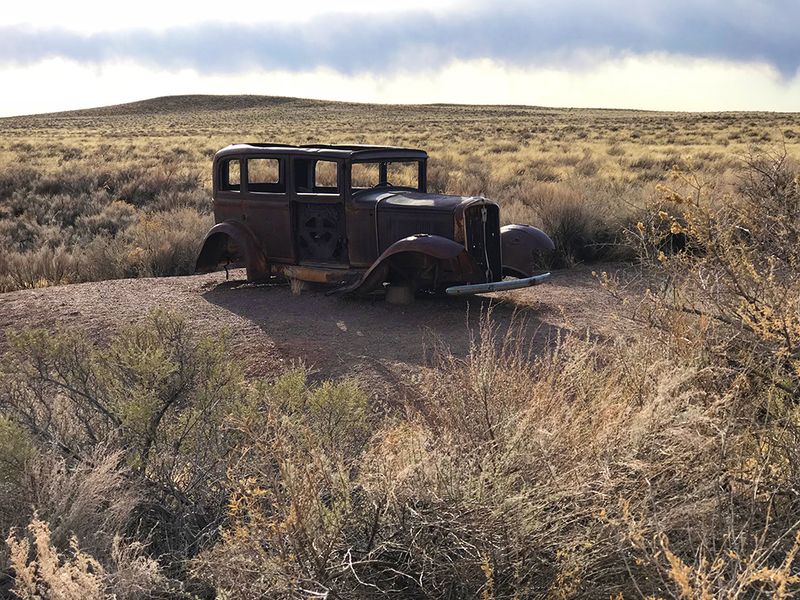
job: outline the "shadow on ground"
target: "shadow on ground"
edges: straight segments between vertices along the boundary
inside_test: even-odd
[[[502,334],[511,326],[518,327],[534,351],[538,350],[561,329],[541,320],[541,313],[549,308],[545,306],[520,306],[511,301],[478,297],[464,298],[419,298],[409,306],[391,305],[380,299],[362,299],[331,297],[319,292],[304,292],[298,296],[292,295],[286,285],[260,285],[232,281],[219,283],[202,294],[205,300],[255,324],[270,338],[283,356],[302,361],[327,378],[359,373],[363,368],[404,372],[428,365],[434,348],[442,343],[459,357],[469,352],[470,335],[476,335],[481,313],[490,310],[494,321]]]
[[[218,336],[227,331],[228,347],[250,377],[275,377],[297,360],[316,370],[315,378],[352,376],[367,380],[365,388],[380,390],[387,398],[431,364],[433,349],[441,343],[458,356],[466,355],[481,316],[491,305],[493,320],[501,333],[516,323],[530,351],[538,352],[558,335],[569,332],[601,338],[623,336],[626,327],[617,317],[620,310],[602,293],[589,268],[577,268],[555,274],[550,284],[487,297],[455,298],[421,298],[409,306],[390,305],[382,300],[338,299],[313,290],[294,297],[286,285],[255,285],[244,282],[244,271],[231,272],[236,281],[226,281],[221,273],[180,277],[117,280],[68,285],[0,294],[0,357],[7,342],[4,331],[30,328],[61,329],[76,328],[98,342],[106,339],[121,327],[144,318],[154,309],[168,309],[186,318],[198,334]]]

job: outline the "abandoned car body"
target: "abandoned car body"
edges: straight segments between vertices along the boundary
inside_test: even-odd
[[[196,271],[205,273],[223,267],[245,266],[248,280],[255,281],[278,275],[294,283],[313,282],[330,284],[337,292],[364,295],[386,290],[390,297],[395,289],[409,294],[422,291],[457,295],[526,287],[543,282],[550,274],[533,275],[537,254],[554,249],[549,236],[529,225],[500,226],[499,205],[482,197],[465,197],[427,193],[427,155],[424,151],[391,147],[330,145],[235,144],[218,151],[213,160],[213,193],[215,224],[206,236],[197,263]]]

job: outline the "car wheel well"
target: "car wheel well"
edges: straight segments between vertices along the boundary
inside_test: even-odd
[[[444,261],[431,256],[423,252],[417,251],[406,251],[395,255],[389,258],[387,262],[388,271],[386,277],[389,283],[409,285],[416,286],[420,280],[424,280],[430,275],[433,270],[438,268]]]
[[[525,278],[529,276],[529,275],[519,270],[512,267],[507,266],[503,265],[502,272],[503,276],[508,276],[518,278]]]
[[[208,237],[203,245],[196,264],[196,272],[201,273],[209,272],[224,268],[230,267],[235,268],[243,266],[246,258],[233,237],[225,232],[217,232]]]

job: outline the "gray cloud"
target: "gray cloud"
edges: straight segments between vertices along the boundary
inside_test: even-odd
[[[644,0],[637,2],[618,0],[528,2],[479,7],[437,16],[421,13],[381,16],[325,15],[300,24],[205,24],[162,31],[134,30],[84,35],[64,30],[34,30],[17,27],[0,27],[0,63],[23,65],[51,57],[62,57],[93,64],[121,58],[166,68],[188,67],[207,73],[239,72],[255,67],[296,71],[325,67],[347,74],[391,72],[435,68],[454,59],[490,58],[511,65],[565,65],[590,67],[597,58],[633,53],[664,52],[688,56],[739,61],[765,61],[790,78],[800,67],[800,3],[795,0],[672,0]]]

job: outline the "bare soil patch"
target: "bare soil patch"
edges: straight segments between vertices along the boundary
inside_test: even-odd
[[[601,288],[586,267],[555,273],[549,284],[510,293],[468,298],[423,298],[408,306],[391,305],[381,300],[359,300],[327,296],[321,291],[311,291],[295,297],[284,284],[247,284],[243,271],[234,271],[227,282],[223,273],[183,277],[129,279],[87,283],[13,292],[0,295],[0,329],[76,327],[101,340],[125,324],[142,318],[153,308],[171,309],[186,317],[200,333],[227,336],[231,351],[240,358],[248,376],[273,376],[298,360],[313,368],[318,378],[353,376],[364,379],[377,394],[404,382],[429,365],[433,347],[442,342],[457,356],[468,352],[471,328],[476,327],[482,310],[492,307],[494,320],[501,329],[519,321],[535,352],[566,330],[604,338],[617,335],[628,325],[619,318],[616,304]]]

